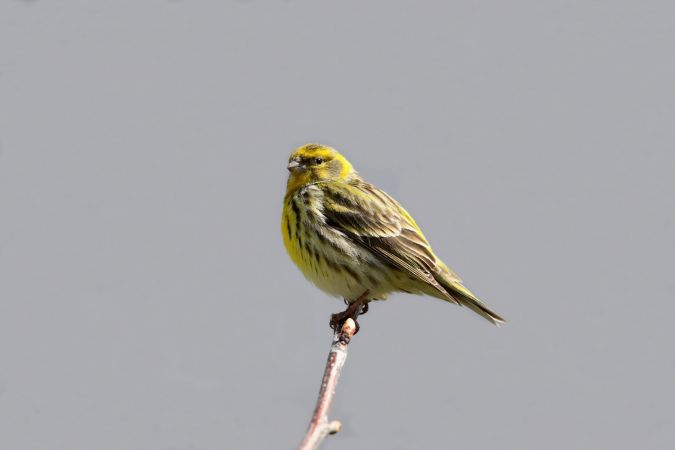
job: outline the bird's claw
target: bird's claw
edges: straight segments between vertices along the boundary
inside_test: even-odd
[[[367,291],[356,300],[350,303],[347,299],[344,300],[347,307],[343,312],[331,314],[330,326],[336,333],[340,332],[346,320],[350,318],[355,321],[355,330],[353,334],[356,335],[360,329],[360,326],[357,319],[361,315],[367,313],[369,309],[367,297],[369,292]],[[344,343],[348,343],[348,340]]]

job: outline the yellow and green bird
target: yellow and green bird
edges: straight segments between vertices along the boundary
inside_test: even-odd
[[[361,302],[367,306],[367,301],[384,299],[392,292],[424,294],[467,307],[494,324],[500,325],[505,321],[464,286],[458,276],[435,255],[419,227],[411,216],[395,199],[360,177],[346,158],[333,148],[317,144],[306,144],[293,152],[288,163],[289,175],[282,216],[281,229],[285,246],[291,258],[308,280],[330,295],[341,297],[348,303]]]

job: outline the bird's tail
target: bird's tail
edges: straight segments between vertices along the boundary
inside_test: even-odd
[[[442,279],[437,280],[448,293],[452,299],[460,305],[467,307],[497,326],[500,326],[506,322],[501,316],[492,310],[458,281]]]

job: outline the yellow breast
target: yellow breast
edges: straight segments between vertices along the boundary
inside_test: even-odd
[[[357,298],[364,290],[361,273],[364,267],[360,267],[356,261],[364,256],[356,254],[357,250],[344,239],[340,243],[336,233],[325,228],[323,233],[319,231],[321,227],[320,220],[321,213],[317,198],[313,198],[311,194],[305,197],[301,195],[290,196],[285,199],[281,223],[281,231],[285,247],[290,257],[306,278],[328,294],[345,298]]]

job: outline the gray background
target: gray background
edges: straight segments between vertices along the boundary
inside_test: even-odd
[[[326,441],[325,449],[671,449],[675,443],[675,278],[675,116],[674,7],[672,1],[317,2],[313,1],[1,1],[0,17],[0,450],[177,450],[294,448],[304,431],[316,396],[330,337],[328,316],[343,306],[306,282],[285,255],[278,230],[288,154],[299,144],[317,140],[342,150],[366,178],[393,194],[415,215],[438,253],[510,323],[497,330],[469,312],[433,299],[400,295],[372,307],[351,350],[332,416],[343,420],[344,432]]]

